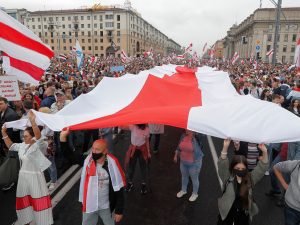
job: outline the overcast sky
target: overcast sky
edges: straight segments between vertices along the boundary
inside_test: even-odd
[[[141,14],[143,18],[181,45],[186,46],[191,42],[194,44],[194,50],[200,51],[207,41],[210,46],[217,40],[225,37],[228,29],[235,23],[241,22],[258,8],[260,0],[171,0],[131,0],[132,6]],[[38,10],[61,9],[68,9],[79,8],[83,6],[91,6],[96,3],[101,3],[102,5],[123,4],[125,0],[104,0],[100,1],[90,0],[1,0],[0,6],[7,8],[25,8],[32,11]],[[283,7],[300,7],[300,0],[283,0]],[[274,7],[269,0],[263,0],[262,7]]]

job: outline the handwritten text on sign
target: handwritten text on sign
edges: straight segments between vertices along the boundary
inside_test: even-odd
[[[17,78],[14,76],[0,76],[0,96],[3,97],[7,98],[8,101],[14,101],[21,100],[18,84]]]

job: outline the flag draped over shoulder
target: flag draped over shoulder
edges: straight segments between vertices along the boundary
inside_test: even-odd
[[[38,82],[41,78],[45,70],[49,67],[50,63],[50,59],[54,56],[53,52],[47,45],[43,44],[39,37],[23,25],[13,18],[4,12],[5,11],[0,10],[0,49],[3,53],[3,65],[4,69],[8,75],[13,75],[17,76],[18,80],[27,83],[38,84]]]
[[[192,130],[198,132],[222,138],[229,138],[256,143],[273,143],[291,141],[300,141],[300,118],[276,104],[256,99],[250,95],[242,96],[237,93],[231,82],[227,72],[219,71],[209,67],[202,67],[195,69],[191,69],[174,65],[163,65],[141,72],[137,75],[127,75],[120,78],[111,78],[105,77],[91,92],[81,95],[54,115],[35,112],[37,119],[53,130],[58,131],[68,126],[72,130],[94,129],[104,127],[112,127],[121,125],[147,123],[163,124]],[[7,127],[17,127],[16,122],[9,122]]]

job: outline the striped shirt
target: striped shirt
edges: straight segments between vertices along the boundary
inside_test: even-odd
[[[247,161],[248,170],[253,170],[256,166],[258,161],[259,155],[259,151],[257,147],[257,144],[253,143],[248,143]]]

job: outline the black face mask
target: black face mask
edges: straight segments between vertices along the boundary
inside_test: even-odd
[[[92,157],[94,161],[96,161],[105,155],[102,153],[92,153]]]
[[[240,170],[234,169],[234,174],[239,177],[245,177],[247,174],[247,170],[246,169]]]

